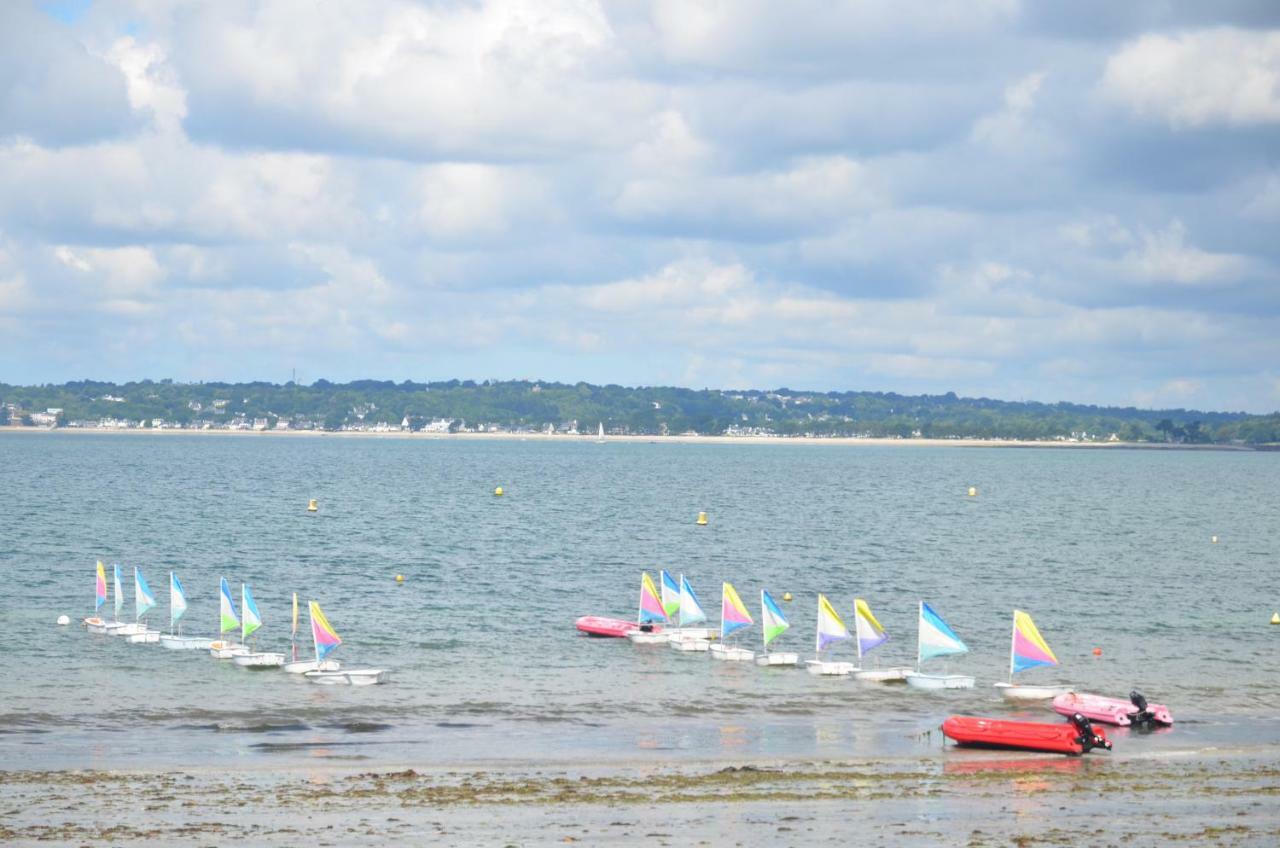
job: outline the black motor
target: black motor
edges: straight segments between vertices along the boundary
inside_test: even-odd
[[[1144,696],[1137,690],[1132,690],[1129,696],[1130,701],[1136,707],[1137,712],[1130,715],[1130,721],[1133,726],[1144,729],[1149,729],[1156,724],[1155,716],[1148,708],[1148,703]]]
[[[1111,750],[1113,744],[1102,735],[1095,732],[1090,721],[1080,713],[1074,713],[1070,719],[1080,734],[1076,740],[1082,747],[1082,752],[1088,752],[1096,747]]]

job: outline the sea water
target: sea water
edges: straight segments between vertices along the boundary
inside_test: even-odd
[[[951,712],[1058,720],[1041,706],[1009,708],[990,686],[1008,676],[1012,609],[1029,611],[1062,664],[1018,675],[1027,683],[1061,683],[1122,697],[1135,687],[1171,707],[1179,723],[1168,737],[1209,747],[1277,741],[1280,629],[1267,623],[1280,602],[1280,454],[1217,451],[1002,449],[818,444],[708,445],[657,442],[86,434],[0,434],[0,761],[11,767],[267,766],[300,758],[375,763],[610,761],[915,753]],[[851,627],[854,597],[865,597],[891,637],[866,664],[914,665],[917,603],[927,599],[972,651],[928,666],[977,676],[975,690],[934,694],[744,664],[577,634],[572,622],[582,614],[634,617],[642,569],[687,575],[715,625],[722,581],[729,580],[757,616],[761,587],[780,598],[793,626],[774,647],[811,655],[818,591],[826,594]],[[316,599],[345,642],[334,656],[347,664],[393,668],[391,684],[365,688],[319,687],[298,676],[244,670],[200,652],[176,652],[86,633],[77,623],[93,609],[94,561],[124,566],[125,619],[133,617],[132,566],[142,567],[160,602],[147,621],[168,628],[167,571],[176,570],[188,593],[183,633],[213,636],[218,623],[218,579],[250,584],[264,620],[259,645],[289,653],[291,593],[303,608],[296,650],[310,656],[305,602]],[[736,634],[742,645],[758,649],[758,627]],[[833,659],[854,659],[852,642],[833,647]]]

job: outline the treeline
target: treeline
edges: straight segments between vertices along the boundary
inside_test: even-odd
[[[609,433],[658,434],[739,432],[796,435],[1054,440],[1063,439],[1255,444],[1280,442],[1280,413],[1262,416],[1236,413],[1103,407],[1066,403],[1015,402],[941,395],[910,396],[876,392],[805,392],[786,389],[731,391],[514,381],[449,381],[425,383],[364,380],[341,384],[320,380],[310,385],[261,383],[181,383],[147,380],[122,384],[92,381],[40,386],[0,385],[0,424],[11,414],[27,417],[56,408],[58,424],[124,419],[184,426],[225,425],[236,419],[266,419],[273,428],[283,421],[295,426],[334,430],[383,424],[398,428],[407,418],[412,430],[446,418],[455,429],[498,428],[513,430],[565,429],[575,422],[581,432],[595,432],[599,421]]]

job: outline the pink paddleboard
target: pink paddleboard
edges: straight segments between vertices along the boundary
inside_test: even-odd
[[[1070,692],[1057,696],[1052,703],[1053,708],[1057,713],[1068,716],[1079,713],[1092,720],[1120,726],[1129,726],[1138,718],[1141,710],[1133,701],[1090,694]],[[1145,708],[1152,722],[1165,725],[1173,725],[1173,720],[1170,712],[1165,705],[1147,703]]]
[[[591,636],[624,638],[627,633],[636,629],[640,626],[636,621],[594,616],[585,616],[576,620],[575,625],[577,629]]]

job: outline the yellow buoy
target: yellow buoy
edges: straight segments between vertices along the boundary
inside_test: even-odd
[[[707,513],[705,512],[699,512],[696,522],[697,525],[704,526],[708,524]]]
[[[494,492],[494,496],[501,497],[504,493],[503,487],[500,486],[495,488]]]
[[[968,496],[973,497],[977,496],[977,491],[976,487],[968,487]]]
[[[789,592],[785,592],[783,596],[783,600],[789,602],[793,600],[793,595]]]
[[[1280,611],[1273,614],[1270,620],[1270,624],[1275,625],[1280,625]]]
[[[307,511],[310,512],[318,512],[318,504],[317,499],[310,499],[308,504]]]
[[[404,580],[404,576],[401,574],[397,574],[395,577],[395,581],[399,584],[403,584]]]

